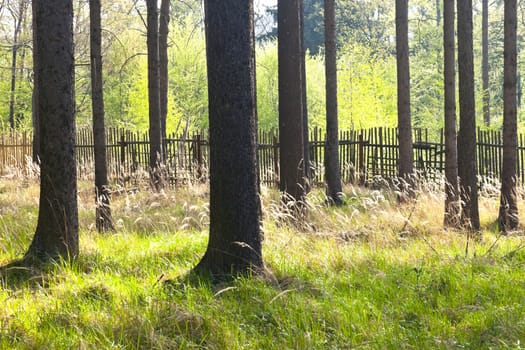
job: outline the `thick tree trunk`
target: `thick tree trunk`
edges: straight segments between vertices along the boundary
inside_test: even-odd
[[[476,123],[474,89],[473,43],[472,30],[472,0],[457,0],[458,42],[459,87],[460,127],[458,135],[458,172],[462,205],[461,220],[463,225],[477,231],[480,226],[479,220],[477,176],[476,151]]]
[[[506,0],[504,8],[504,107],[503,134],[503,159],[501,181],[502,184],[499,217],[498,221],[500,230],[504,232],[517,229],[519,224],[517,201],[517,149],[518,145],[517,132],[517,44],[516,34],[517,30],[517,7],[516,0]]]
[[[326,135],[325,158],[325,170],[327,186],[327,196],[330,203],[337,205],[342,204],[342,193],[341,174],[339,160],[338,115],[337,92],[337,62],[336,29],[335,0],[324,0],[325,47],[325,64],[326,86]]]
[[[280,189],[284,196],[284,200],[291,200],[299,203],[304,200],[305,192],[304,135],[303,96],[302,71],[302,58],[304,54],[301,49],[300,16],[301,0],[278,0],[278,34],[279,116],[280,172]]]
[[[170,16],[170,0],[162,0],[160,9],[159,30],[159,54],[160,94],[160,119],[162,140],[166,139],[166,128],[168,108],[168,39]],[[165,151],[164,142],[163,143],[163,155],[165,155]]]
[[[459,223],[460,208],[459,197],[458,174],[457,149],[456,116],[455,51],[455,17],[454,0],[444,0],[444,25],[443,29],[444,47],[444,105],[445,152],[446,156],[445,161],[445,209],[444,222],[445,226],[456,227]]]
[[[489,79],[489,72],[488,37],[488,0],[482,0],[482,85],[483,93],[482,97],[483,101],[483,118],[485,126],[490,126],[490,102]]]
[[[157,6],[157,0],[146,0],[147,10],[147,40],[148,62],[148,84],[149,118],[150,157],[150,179],[153,186],[158,191],[162,186],[162,142],[160,99],[160,82],[159,59],[159,24]]]
[[[40,0],[32,0],[32,26],[33,31],[32,35],[33,39],[33,81],[32,104],[33,143],[32,159],[35,164],[40,164],[40,137],[39,114],[39,106],[38,102],[39,90],[38,76],[39,66],[37,34],[38,30],[36,19],[36,12],[37,6]]]
[[[91,68],[92,101],[93,123],[94,147],[95,171],[95,189],[96,211],[96,227],[99,232],[107,231],[113,229],[110,205],[110,195],[107,171],[106,148],[104,111],[103,88],[102,62],[101,43],[101,7],[100,0],[89,0],[90,16],[90,34]]]
[[[402,182],[402,187],[406,183],[409,187],[412,182],[413,170],[413,152],[410,105],[410,80],[409,57],[408,28],[408,0],[396,0],[396,47],[397,69],[397,94],[399,146],[399,176]],[[410,189],[402,188],[402,190],[406,194],[414,193]]]
[[[225,277],[232,274],[255,272],[262,272],[263,266],[261,251],[261,210],[258,192],[258,180],[256,162],[256,132],[255,67],[253,0],[240,1],[234,0],[205,0],[205,22],[208,76],[210,151],[210,236],[207,250],[203,258],[196,268],[197,272],[211,273],[215,277]]]
[[[35,235],[26,255],[29,260],[45,260],[62,258],[68,260],[75,258],[78,254],[78,222],[75,151],[74,81],[73,28],[73,10],[72,1],[56,0],[37,1],[36,8],[37,37],[38,73],[38,85],[47,87],[39,90],[38,102],[41,132],[40,154],[41,158],[41,179],[38,223]]]

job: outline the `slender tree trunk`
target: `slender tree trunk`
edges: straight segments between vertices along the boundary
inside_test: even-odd
[[[38,27],[37,29],[36,14],[36,10],[39,0],[32,0],[32,26],[33,31],[32,35],[33,39],[33,80],[32,103],[32,113],[33,135],[32,146],[33,144],[32,155],[32,159],[35,164],[40,164],[40,143],[39,108],[38,98],[39,94],[38,76],[39,66],[39,59],[37,47],[38,46],[37,37]]]
[[[10,91],[9,104],[9,124],[11,129],[15,129],[15,118],[14,113],[15,107],[16,75],[17,55],[18,45],[16,42],[17,38],[16,31],[14,36],[15,44],[13,44],[12,53],[11,77]]]
[[[35,235],[26,255],[27,260],[45,260],[62,258],[68,260],[75,258],[78,254],[78,221],[75,146],[74,66],[73,43],[73,8],[71,0],[48,0],[37,2],[35,8],[37,29],[38,85],[47,87],[38,91],[39,110],[41,137],[40,151],[41,161],[41,178],[38,222]]]
[[[160,78],[160,104],[161,132],[162,140],[166,140],[166,127],[168,108],[168,39],[170,16],[170,0],[162,0],[160,9],[159,30],[159,62],[160,66],[159,70]],[[165,152],[164,141],[163,142],[163,154],[165,157]]]
[[[258,189],[258,179],[256,163],[256,144],[255,53],[253,7],[253,0],[240,1],[234,0],[205,0],[205,23],[208,76],[210,157],[210,236],[207,250],[203,258],[196,268],[197,272],[205,272],[219,278],[234,274],[254,272],[258,273],[264,271],[261,249],[261,210]]]
[[[278,0],[278,37],[279,113],[280,174],[280,190],[284,195],[284,199],[300,202],[304,200],[305,193],[304,136],[303,96],[302,73],[302,58],[304,54],[301,49],[300,16],[301,0]]]
[[[338,205],[342,204],[342,193],[341,174],[339,162],[338,115],[337,92],[337,62],[336,29],[335,0],[324,0],[325,49],[326,100],[326,135],[325,158],[325,165],[327,188],[327,195],[329,202]]]
[[[454,0],[444,0],[444,25],[443,29],[444,47],[444,105],[445,115],[444,119],[445,129],[445,152],[446,156],[445,161],[445,211],[444,222],[445,226],[456,227],[459,223],[460,208],[459,197],[458,174],[456,119],[456,100],[455,67],[455,17]]]
[[[489,72],[488,39],[488,0],[482,0],[482,73],[483,105],[483,118],[485,126],[490,126],[490,102],[489,79]]]
[[[480,225],[479,220],[477,175],[476,154],[476,123],[474,89],[473,41],[472,32],[472,0],[457,0],[458,42],[459,87],[460,127],[458,135],[458,172],[462,205],[461,218],[462,224],[474,230],[479,230]]]
[[[26,57],[27,49],[25,45],[23,45],[23,46],[19,48],[19,57],[20,57],[18,61],[18,80],[21,81],[25,80],[27,77],[25,73],[26,69]],[[22,121],[25,117],[25,114],[21,111],[20,111],[16,114],[15,119],[15,126],[18,127],[20,126]],[[25,18],[21,26],[24,26]]]
[[[413,170],[413,152],[410,105],[410,79],[409,56],[408,29],[408,0],[396,0],[396,47],[397,69],[397,94],[399,146],[399,177],[401,178],[403,195],[410,195],[414,192],[409,188],[412,182]]]
[[[95,169],[95,189],[96,211],[96,227],[99,232],[113,230],[113,226],[110,205],[110,195],[107,171],[106,146],[104,111],[103,88],[102,62],[101,43],[101,7],[100,0],[89,0],[90,16],[90,34],[91,68],[92,101],[93,123],[94,147]]]
[[[504,107],[503,134],[503,159],[501,181],[502,185],[501,190],[501,196],[498,222],[500,230],[504,232],[518,229],[519,221],[517,202],[517,149],[518,145],[517,134],[517,93],[516,89],[517,83],[517,40],[516,36],[517,28],[517,0],[505,0],[504,11]]]
[[[20,48],[19,38],[22,27],[23,18],[24,18],[27,5],[25,0],[21,0],[19,3],[18,13],[18,17],[14,16],[13,44],[12,48],[11,77],[10,91],[9,106],[9,120],[10,128],[14,129],[16,127],[15,116],[16,83],[17,77],[17,61],[18,51]]]
[[[441,0],[435,0],[436,12],[436,25],[438,28],[441,24]]]
[[[310,191],[312,176],[312,171],[310,162],[311,160],[310,155],[309,132],[308,103],[307,105],[307,89],[306,66],[306,52],[304,44],[304,11],[303,0],[300,0],[300,32],[302,59],[301,73],[302,91],[303,122],[303,141],[304,147],[305,181],[305,191],[308,192]]]
[[[150,177],[153,187],[158,190],[162,187],[162,172],[161,168],[162,160],[162,137],[161,122],[160,99],[160,81],[159,58],[159,23],[157,7],[157,0],[146,0],[147,10],[147,39],[148,61],[148,77],[149,123],[150,153]]]

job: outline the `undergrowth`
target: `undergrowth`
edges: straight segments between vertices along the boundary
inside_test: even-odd
[[[145,190],[120,190],[114,193],[112,204],[117,233],[100,235],[94,231],[94,213],[91,183],[80,183],[79,200],[81,236],[81,256],[70,266],[56,263],[41,270],[11,270],[3,275],[0,293],[0,347],[26,349],[331,349],[362,348],[382,349],[423,348],[521,348],[525,339],[525,241],[519,231],[503,238],[495,229],[498,199],[486,184],[480,204],[483,231],[480,240],[468,241],[464,232],[443,229],[443,195],[435,187],[420,187],[416,202],[398,205],[395,192],[387,188],[374,189],[349,186],[345,188],[345,205],[337,208],[327,207],[323,191],[316,189],[307,196],[307,218],[298,225],[291,212],[283,209],[275,189],[262,188],[264,215],[264,259],[269,272],[269,278],[238,278],[227,284],[214,285],[187,275],[206,249],[209,212],[207,187],[201,184],[153,194]],[[0,260],[4,264],[22,256],[32,237],[38,211],[38,187],[35,182],[3,179],[0,183]]]

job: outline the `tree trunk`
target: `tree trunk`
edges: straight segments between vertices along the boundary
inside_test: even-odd
[[[35,235],[26,255],[28,260],[73,259],[78,255],[78,221],[75,150],[74,85],[73,24],[73,10],[72,1],[56,0],[37,1],[35,8],[37,29],[38,80],[38,86],[45,86],[45,89],[39,89],[38,102],[41,132],[40,154],[41,158],[41,179],[38,223]]]
[[[458,226],[459,222],[460,208],[459,197],[458,174],[457,149],[456,116],[455,51],[455,18],[454,0],[444,0],[444,25],[443,29],[444,49],[444,105],[445,114],[444,118],[445,132],[445,152],[446,156],[445,161],[445,209],[444,222],[445,226],[454,227]]]
[[[159,24],[157,6],[157,0],[146,0],[147,10],[147,40],[148,62],[148,83],[149,117],[150,158],[149,160],[151,185],[158,190],[162,187],[162,172],[161,167],[162,159],[162,141],[160,101],[160,81],[159,58]]]
[[[19,3],[18,14],[17,12],[18,19],[13,11],[14,26],[13,35],[13,45],[11,51],[12,56],[11,67],[11,82],[10,86],[9,109],[9,124],[11,129],[16,128],[15,115],[16,84],[17,76],[17,61],[18,51],[20,47],[19,38],[22,27],[23,18],[24,18],[27,5],[25,0],[21,0]]]
[[[304,136],[303,96],[302,73],[302,52],[301,47],[300,18],[301,0],[278,0],[278,54],[279,116],[280,174],[280,188],[285,201],[291,200],[299,203],[304,200],[305,193]]]
[[[170,16],[170,0],[162,0],[160,9],[159,30],[159,56],[160,92],[160,119],[162,140],[166,139],[166,127],[168,108],[168,39]],[[165,152],[164,141],[163,144],[163,154],[165,157]]]
[[[37,47],[38,46],[37,37],[38,29],[36,19],[37,6],[40,0],[32,0],[32,26],[33,31],[32,35],[33,39],[33,80],[32,103],[33,142],[32,159],[35,164],[40,164],[40,139],[39,106],[38,100],[39,92],[38,74],[39,68],[39,59]]]
[[[482,76],[483,117],[484,123],[486,126],[490,126],[490,102],[489,79],[489,71],[488,38],[488,0],[482,0]]]
[[[503,134],[503,159],[501,181],[502,185],[501,190],[501,196],[498,222],[500,230],[504,232],[517,229],[519,224],[517,201],[517,149],[518,145],[517,134],[517,95],[516,91],[517,81],[517,40],[516,36],[517,28],[517,7],[516,0],[506,0],[504,7],[504,107]]]
[[[473,47],[472,26],[472,0],[457,0],[458,59],[459,67],[459,96],[460,118],[460,127],[458,135],[458,172],[462,205],[461,220],[463,225],[477,231],[480,227],[479,218],[477,176],[476,153],[477,146],[476,141],[476,119],[475,110],[474,87]]]
[[[408,28],[408,0],[396,0],[396,47],[397,69],[397,94],[399,146],[399,177],[401,178],[402,190],[406,195],[414,192],[408,188],[412,182],[413,170],[413,151],[410,106],[410,80],[409,57]]]
[[[327,185],[327,196],[330,203],[337,205],[342,204],[342,193],[341,174],[339,160],[338,117],[337,90],[337,62],[336,29],[335,0],[324,0],[325,47],[325,64],[326,86],[326,135],[325,158],[325,174]]]
[[[309,192],[311,187],[312,171],[310,161],[309,126],[307,95],[306,61],[306,52],[304,42],[304,10],[303,1],[301,0],[300,3],[300,28],[301,50],[302,53],[301,58],[301,76],[303,119],[303,131],[304,161],[305,167],[304,166],[305,175],[304,173],[305,181],[305,192]]]
[[[233,274],[256,272],[263,272],[263,263],[261,249],[261,209],[258,191],[258,180],[256,160],[256,134],[255,65],[253,0],[240,1],[234,0],[205,0],[205,24],[207,55],[209,111],[210,173],[210,233],[208,247],[204,257],[195,269],[199,272],[211,273],[215,277],[221,278]]]
[[[12,53],[11,76],[10,94],[9,101],[9,125],[11,129],[15,129],[15,119],[14,115],[15,103],[16,78],[17,53],[18,47],[16,42],[17,38],[17,31],[16,29],[14,37],[15,43],[13,44]]]
[[[95,174],[96,225],[98,231],[102,232],[114,229],[113,228],[110,205],[110,195],[107,171],[106,148],[104,111],[103,88],[102,63],[101,42],[101,7],[100,0],[89,0],[90,16],[91,75],[92,95],[93,128],[94,142]]]
[[[439,0],[435,0],[436,12],[436,25],[438,28],[441,24],[441,1]]]

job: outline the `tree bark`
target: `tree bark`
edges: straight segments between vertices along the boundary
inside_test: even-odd
[[[89,0],[90,18],[90,30],[91,72],[93,125],[94,145],[95,173],[95,190],[96,212],[96,227],[99,232],[113,230],[113,225],[110,206],[110,195],[107,169],[104,107],[103,90],[102,58],[101,45],[101,7],[100,0]]]
[[[458,135],[458,172],[462,205],[461,220],[463,225],[474,230],[479,230],[480,225],[479,220],[477,176],[476,151],[477,146],[476,141],[476,119],[475,110],[474,87],[473,47],[472,26],[472,0],[457,0],[457,13],[459,80],[460,127]]]
[[[413,170],[413,152],[410,105],[410,79],[409,56],[408,29],[408,0],[396,0],[396,47],[397,69],[397,95],[399,146],[399,176],[402,184],[401,189],[404,195],[409,195],[414,192],[408,188],[412,182]]]
[[[342,196],[341,174],[339,160],[338,115],[337,90],[337,62],[336,29],[335,0],[324,0],[325,47],[325,64],[326,86],[326,135],[325,158],[325,174],[327,185],[327,196],[330,203],[337,205],[341,205],[343,201]]]
[[[205,24],[208,77],[210,164],[210,233],[207,251],[195,269],[219,278],[241,273],[262,272],[264,267],[261,250],[261,206],[258,191],[258,179],[256,161],[257,137],[255,87],[255,53],[253,7],[253,0],[240,1],[234,0],[205,0]]]
[[[482,0],[482,89],[483,93],[482,97],[483,101],[483,118],[485,126],[490,126],[490,102],[489,79],[489,73],[488,36],[488,0]]]
[[[170,16],[170,0],[162,0],[160,9],[159,30],[159,53],[160,95],[160,115],[161,133],[162,141],[166,139],[166,128],[168,108],[168,40]],[[163,141],[163,155],[165,155],[165,149]]]
[[[305,194],[304,133],[303,98],[301,75],[302,63],[301,55],[305,56],[301,49],[300,16],[301,0],[278,0],[278,61],[279,109],[280,179],[280,189],[283,194],[283,200],[288,201],[303,202]]]
[[[455,17],[454,0],[444,0],[444,11],[443,15],[444,19],[443,35],[444,43],[444,105],[445,152],[446,156],[445,161],[445,209],[444,222],[445,226],[454,227],[458,226],[459,222],[460,208],[459,197],[458,174],[457,149],[456,114],[456,98],[455,67]]]
[[[308,115],[307,92],[306,63],[306,53],[304,41],[304,10],[303,1],[301,0],[300,3],[300,28],[301,50],[302,53],[301,58],[301,74],[303,118],[303,130],[304,160],[305,168],[304,166],[305,176],[305,192],[309,192],[311,187],[312,174],[310,153],[309,134],[309,120]]]
[[[147,10],[147,40],[148,62],[148,90],[149,112],[149,127],[150,149],[150,180],[153,187],[158,190],[162,187],[162,172],[161,168],[162,160],[162,141],[160,101],[160,81],[159,58],[159,23],[157,7],[157,0],[146,0]]]
[[[78,222],[75,151],[74,81],[73,28],[73,10],[72,1],[56,0],[37,1],[35,8],[37,30],[38,80],[38,85],[47,87],[39,90],[38,102],[41,132],[40,154],[41,158],[41,178],[38,222],[35,235],[26,255],[27,260],[74,259],[78,254]]]
[[[33,39],[33,80],[32,103],[32,114],[33,134],[33,138],[32,142],[33,146],[32,153],[32,159],[35,164],[40,164],[40,134],[39,111],[39,105],[38,101],[39,91],[38,75],[39,67],[39,59],[37,47],[38,46],[37,37],[38,29],[36,19],[37,15],[36,12],[37,6],[40,0],[32,0],[32,26],[33,31],[32,35]]]
[[[516,0],[506,0],[504,7],[504,107],[503,134],[503,157],[501,181],[502,184],[498,224],[501,231],[504,232],[517,229],[519,224],[518,208],[517,203],[517,150],[518,146],[517,131],[517,42],[516,34],[517,30],[517,7]]]

